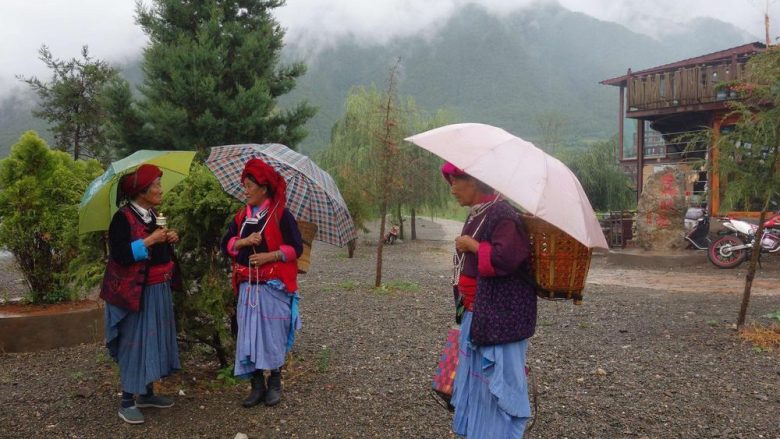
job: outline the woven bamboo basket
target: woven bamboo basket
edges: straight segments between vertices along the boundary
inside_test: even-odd
[[[298,221],[298,226],[303,242],[303,254],[297,259],[298,271],[300,273],[305,273],[309,270],[311,249],[312,243],[317,231],[317,226],[316,224],[304,221]]]
[[[542,298],[554,300],[562,300],[571,299],[576,304],[580,304],[583,298],[583,293],[593,251],[556,227],[534,216],[524,215],[523,221],[529,234],[532,260],[531,265],[532,273],[538,285],[537,295]]]

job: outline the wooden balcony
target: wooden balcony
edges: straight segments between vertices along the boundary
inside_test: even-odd
[[[756,42],[708,54],[634,72],[630,68],[625,75],[603,80],[601,84],[620,87],[620,114],[630,118],[641,119],[651,119],[675,113],[720,111],[728,109],[726,103],[738,96],[722,85],[742,80],[747,76],[747,62],[749,58],[766,49],[764,44]]]
[[[716,64],[689,67],[639,76],[633,76],[627,81],[628,91],[628,114],[650,110],[669,109],[674,111],[673,106],[688,111],[688,107],[723,102],[737,97],[736,93],[723,86],[734,81],[739,81],[745,78],[747,71],[746,61],[740,62],[724,62]]]

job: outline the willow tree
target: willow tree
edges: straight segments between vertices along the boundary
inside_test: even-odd
[[[594,209],[598,211],[625,209],[635,204],[634,192],[631,186],[631,181],[619,167],[617,157],[615,153],[615,141],[601,141],[588,146],[584,149],[567,152],[562,156],[562,160],[578,178]]]
[[[376,286],[381,287],[382,254],[386,215],[394,194],[400,190],[401,182],[397,172],[399,155],[398,146],[404,137],[399,125],[399,109],[396,102],[395,87],[395,73],[396,65],[391,72],[387,89],[381,92],[374,87],[359,87],[353,88],[346,100],[344,117],[336,123],[332,131],[330,147],[322,154],[322,165],[336,177],[351,212],[361,226],[369,209],[379,213],[381,218],[380,229],[378,238]]]
[[[748,73],[743,81],[731,87],[738,92],[739,98],[731,102],[731,111],[724,120],[735,120],[734,125],[727,125],[728,129],[710,132],[718,152],[718,171],[727,182],[724,203],[733,207],[756,203],[761,209],[756,237],[760,237],[764,229],[763,224],[774,199],[780,192],[780,177],[777,170],[780,165],[780,46],[770,46],[766,51],[751,58],[746,65]],[[738,327],[744,326],[753,281],[760,252],[760,239],[756,239],[753,245],[752,256],[746,276],[745,286],[737,323]]]
[[[396,73],[399,65],[397,63],[391,70],[386,88],[380,91],[374,86],[353,88],[346,99],[344,116],[332,128],[330,145],[320,156],[321,165],[334,176],[357,226],[364,229],[364,223],[373,213],[380,216],[380,225],[378,237],[376,287],[381,285],[382,254],[387,215],[390,207],[401,203],[412,208],[426,205],[434,205],[442,199],[441,178],[436,179],[441,161],[402,140],[410,135],[438,125],[445,117],[445,113],[439,112],[430,117],[417,108],[413,99],[396,97]]]
[[[408,142],[404,142],[401,146],[400,152],[402,165],[399,170],[402,182],[400,190],[395,199],[397,203],[401,238],[404,238],[403,222],[400,217],[402,209],[407,208],[410,214],[411,239],[416,240],[416,217],[421,208],[437,209],[445,206],[450,199],[449,188],[442,177],[440,170],[442,160],[433,154],[419,147]],[[416,105],[414,99],[408,97],[403,106],[405,110],[403,114],[405,131],[410,135],[426,131],[447,124],[452,117],[448,111],[440,110],[431,115],[427,114]]]

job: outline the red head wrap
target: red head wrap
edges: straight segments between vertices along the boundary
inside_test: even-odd
[[[441,170],[442,174],[447,181],[451,185],[452,183],[452,176],[459,176],[468,175],[464,171],[449,162],[446,162],[442,165]]]
[[[155,165],[147,164],[142,164],[132,173],[123,176],[120,182],[121,191],[128,197],[132,198],[141,193],[151,185],[155,179],[162,176],[162,170]]]
[[[251,175],[257,184],[262,185],[268,185],[273,194],[272,198],[274,202],[279,203],[276,208],[279,216],[285,207],[286,201],[286,183],[283,177],[272,167],[260,159],[252,158],[246,164],[241,176],[242,183],[247,176]]]

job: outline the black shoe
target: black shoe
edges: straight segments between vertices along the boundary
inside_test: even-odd
[[[281,382],[281,372],[272,372],[268,379],[268,387],[267,391],[265,395],[265,404],[268,406],[272,406],[277,404],[280,402],[282,389]]]
[[[266,387],[264,377],[261,371],[258,371],[253,374],[251,378],[251,391],[247,398],[242,402],[242,406],[248,408],[257,405],[265,400],[266,394]]]

